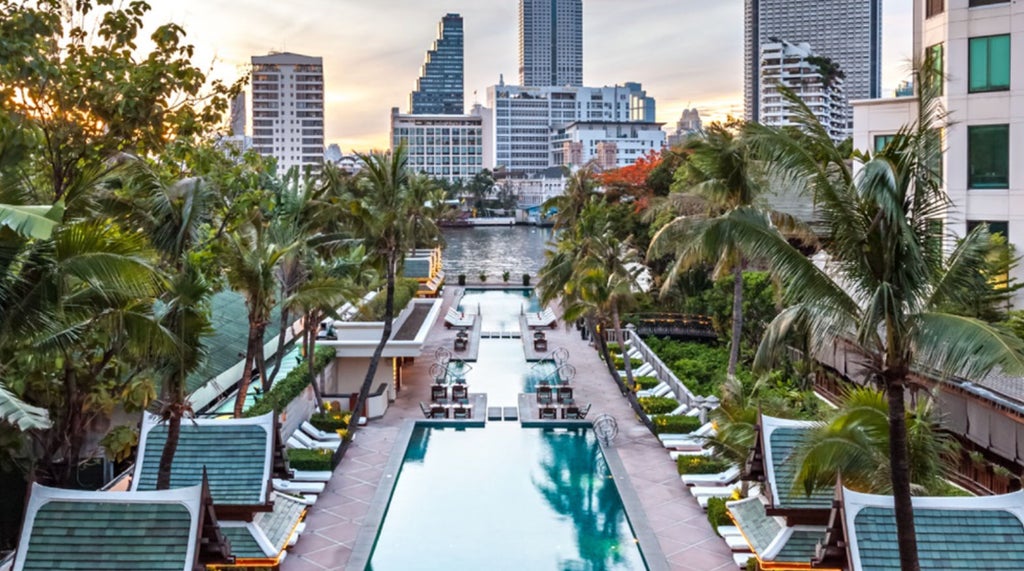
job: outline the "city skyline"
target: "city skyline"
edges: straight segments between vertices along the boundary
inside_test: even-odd
[[[416,85],[425,49],[436,37],[438,19],[448,12],[460,13],[465,21],[466,108],[485,100],[487,86],[497,84],[501,75],[509,85],[518,81],[517,18],[518,1],[512,0],[482,4],[468,0],[395,0],[385,5],[350,1],[304,0],[298,8],[260,0],[185,0],[155,5],[149,27],[169,20],[182,24],[189,33],[187,40],[196,46],[196,63],[202,66],[212,65],[213,77],[232,79],[244,71],[251,57],[274,51],[286,51],[324,58],[326,120],[325,143],[337,143],[345,152],[387,147],[391,106],[403,106]],[[674,125],[685,108],[698,108],[706,122],[743,114],[743,0],[709,3],[692,0],[645,0],[642,8],[609,0],[584,0],[584,85],[599,86],[639,81],[658,102],[658,121]],[[905,76],[910,55],[911,11],[910,0],[891,0],[883,6],[883,95],[889,94]]]

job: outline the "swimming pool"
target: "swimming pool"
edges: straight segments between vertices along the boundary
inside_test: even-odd
[[[641,570],[647,568],[603,452],[590,429],[525,429],[514,423],[489,423],[486,428],[455,429],[418,426],[414,429],[367,568],[376,571],[423,569],[471,570],[541,570],[550,569]]]
[[[484,290],[467,288],[458,305],[458,310],[470,314],[481,314],[482,332],[520,331],[519,316],[525,313],[537,312],[541,310],[539,302],[530,289],[496,290]]]

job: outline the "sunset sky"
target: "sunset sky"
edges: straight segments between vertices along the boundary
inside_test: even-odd
[[[476,102],[485,103],[486,86],[495,84],[503,73],[506,83],[517,83],[517,0],[178,0],[153,2],[152,22],[173,21],[183,25],[196,49],[196,64],[213,67],[214,75],[228,80],[243,74],[251,56],[275,50],[324,57],[326,89],[326,140],[340,145],[344,152],[386,147],[390,108],[396,105],[405,111],[425,54],[436,36],[438,22],[446,12],[460,13],[465,19],[466,109]],[[685,107],[697,107],[706,120],[742,114],[742,87],[743,0],[584,0],[584,84],[593,87],[637,80],[657,100],[658,120],[674,125]],[[886,0],[883,10],[884,93],[888,95],[907,74],[911,36],[911,0]]]

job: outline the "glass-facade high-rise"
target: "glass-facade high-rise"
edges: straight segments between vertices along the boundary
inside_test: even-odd
[[[761,120],[760,104],[761,82],[759,71],[762,45],[771,42],[809,43],[817,55],[825,57],[838,65],[845,75],[844,90],[849,100],[876,98],[881,96],[881,0],[745,0],[745,115],[748,120]]]
[[[441,114],[456,115],[464,113],[464,37],[463,20],[460,14],[445,14],[439,26],[438,38],[427,54],[416,89],[410,96],[410,114]]]
[[[582,0],[520,0],[518,13],[519,27],[519,68],[521,85],[542,87],[549,86],[583,86]]]

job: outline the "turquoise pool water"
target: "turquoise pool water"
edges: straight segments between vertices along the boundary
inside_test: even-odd
[[[519,316],[525,313],[540,311],[539,302],[533,294],[533,289],[511,290],[476,290],[467,288],[458,305],[458,310],[471,314],[480,314],[482,322],[482,331],[520,331]]]
[[[423,570],[642,570],[646,568],[614,480],[610,477],[601,449],[589,429],[522,429],[517,423],[489,423],[487,428],[454,429],[417,427],[414,431],[368,567],[374,571]]]
[[[466,364],[467,370],[463,370],[462,366],[456,363],[451,364],[450,377],[464,376],[471,393],[487,393],[488,406],[517,406],[519,393],[535,393],[538,381],[545,379],[554,384],[558,382],[553,362],[526,363],[520,339],[480,339],[478,361]]]

